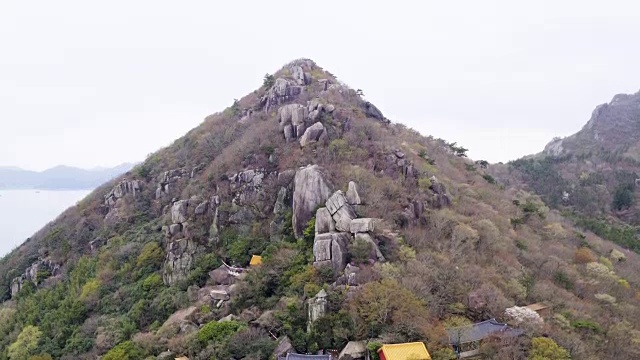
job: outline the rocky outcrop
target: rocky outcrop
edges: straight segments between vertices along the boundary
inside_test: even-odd
[[[318,141],[326,132],[324,125],[320,123],[321,115],[325,113],[330,113],[335,110],[335,106],[328,104],[323,104],[318,98],[307,102],[307,106],[299,104],[289,104],[281,106],[278,110],[278,117],[280,128],[284,135],[286,142],[292,142],[299,138],[303,147],[309,142]]]
[[[336,231],[335,230],[335,223],[329,211],[326,207],[324,207],[317,210],[316,215],[316,226],[315,230],[316,234],[322,234]]]
[[[290,339],[286,336],[284,336],[279,339],[276,347],[272,354],[271,358],[276,359],[278,359],[285,358],[288,353],[294,353],[295,351]]]
[[[201,216],[205,214],[208,210],[209,206],[209,201],[205,201],[196,206],[194,213],[195,216]]]
[[[328,302],[327,301],[327,294],[324,289],[308,301],[308,331],[312,330],[311,329],[311,325],[317,320],[325,316],[327,311]]]
[[[298,104],[288,104],[279,108],[278,113],[280,127],[284,133],[286,141],[293,141],[303,135],[306,128],[306,122],[308,115],[307,109],[305,106]]]
[[[289,68],[289,70],[294,81],[297,85],[309,85],[311,82],[311,74],[307,72],[305,72],[301,66],[297,65],[294,65]]]
[[[406,179],[417,179],[421,173],[418,170],[400,149],[394,149],[384,156],[383,164],[380,164],[374,169],[393,176],[401,175]]]
[[[338,189],[327,201],[326,206],[335,223],[335,230],[343,232],[349,232],[351,221],[358,216],[352,206],[347,201],[346,197],[342,191]]]
[[[300,139],[300,146],[304,147],[313,142],[316,142],[320,140],[324,137],[326,137],[326,130],[322,123],[318,122],[306,129],[303,135]]]
[[[266,111],[276,107],[277,106],[293,100],[304,91],[304,86],[297,85],[297,83],[283,78],[279,78],[275,80],[274,85],[268,90],[266,95],[261,99],[261,103]]]
[[[231,285],[235,283],[236,277],[226,266],[223,265],[209,272],[209,276],[212,281],[215,285]]]
[[[293,205],[292,224],[296,238],[301,238],[304,229],[308,221],[313,217],[314,213],[318,206],[325,203],[331,194],[331,189],[325,178],[320,167],[316,165],[310,165],[300,169],[296,173],[294,180]]]
[[[127,180],[123,180],[115,186],[111,191],[104,196],[104,200],[106,206],[112,207],[116,205],[117,200],[122,198],[126,195],[130,193],[135,197],[137,193],[141,191],[142,187],[140,180],[133,180],[129,181]]]
[[[188,218],[188,214],[189,200],[181,200],[174,203],[171,208],[171,215],[172,223],[177,224],[186,222]]]
[[[22,275],[12,279],[11,286],[11,296],[15,297],[22,288],[26,282],[31,282],[36,286],[46,279],[55,276],[60,275],[61,271],[61,267],[60,264],[55,263],[49,259],[45,259],[41,258],[34,262],[26,269]]]
[[[367,101],[363,103],[363,108],[367,117],[369,117],[377,119],[382,121],[386,120],[383,115],[381,111],[374,105]]]
[[[430,188],[433,193],[434,193],[431,202],[432,207],[439,209],[445,207],[451,206],[451,200],[449,196],[446,192],[446,188],[444,184],[440,183],[434,175],[430,179],[431,183]]]
[[[167,249],[167,253],[164,265],[163,278],[165,284],[169,286],[174,284],[181,280],[185,280],[194,263],[196,253],[198,252],[199,248],[193,240],[185,239],[181,239],[169,243]]]
[[[346,195],[347,202],[351,205],[359,205],[362,203],[358,192],[357,185],[354,181],[350,181],[348,185],[348,189]]]
[[[318,234],[315,236],[313,249],[315,262],[314,265],[319,266],[331,266],[336,273],[342,271],[346,265],[346,261],[348,253],[348,244],[350,243],[351,239],[350,235],[345,233],[327,233],[323,234]]]
[[[170,193],[171,188],[171,184],[176,182],[182,178],[190,175],[186,169],[179,168],[167,171],[163,173],[157,178],[158,184],[155,195],[157,200],[161,200]]]
[[[229,176],[230,188],[233,194],[232,204],[242,206],[249,204],[253,205],[257,202],[264,200],[265,196],[263,188],[263,181],[270,175],[275,175],[275,173],[270,174],[264,169],[248,169]]]
[[[358,233],[375,232],[375,226],[377,219],[369,218],[361,218],[359,219],[353,219],[350,224],[350,232],[354,234]]]

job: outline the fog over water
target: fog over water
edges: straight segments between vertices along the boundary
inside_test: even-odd
[[[86,190],[62,191],[22,190],[0,190],[0,197],[0,239],[0,257],[4,256],[49,222],[53,220],[66,209],[88,195],[90,191]]]

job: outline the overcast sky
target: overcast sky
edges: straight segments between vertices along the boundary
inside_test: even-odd
[[[553,136],[565,136],[580,130],[596,105],[610,100],[616,93],[632,93],[640,90],[640,25],[640,6],[633,1],[533,1],[526,5],[519,1],[223,1],[58,1],[3,1],[0,5],[0,164],[39,170],[59,164],[87,167],[115,165],[122,162],[140,160],[202,122],[204,116],[219,111],[261,85],[263,75],[296,58],[309,57],[352,87],[363,89],[367,99],[377,105],[387,117],[428,134],[463,144],[475,159],[506,161],[540,151]]]

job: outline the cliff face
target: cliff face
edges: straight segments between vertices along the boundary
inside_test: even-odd
[[[553,156],[594,154],[599,153],[617,153],[624,157],[640,160],[639,146],[640,132],[640,92],[633,94],[618,94],[608,103],[598,105],[594,110],[590,119],[584,127],[577,133],[564,139],[555,139],[545,147],[543,154]]]
[[[386,342],[426,341],[434,358],[449,358],[452,354],[443,328],[493,318],[510,321],[506,308],[543,300],[559,307],[562,316],[528,327],[522,342],[497,350],[498,357],[525,358],[530,338],[546,332],[579,359],[590,353],[606,358],[613,346],[597,346],[596,338],[625,341],[609,334],[625,319],[631,332],[639,314],[634,294],[640,283],[636,275],[637,257],[589,233],[582,233],[549,209],[534,195],[497,184],[484,168],[452,151],[443,140],[425,137],[385,118],[380,110],[309,59],[291,62],[275,73],[264,77],[263,86],[222,112],[207,117],[203,123],[126,174],[101,187],[0,261],[0,298],[5,301],[0,310],[0,357],[20,358],[22,348],[30,355],[49,354],[56,358],[112,358],[185,355],[195,358],[266,359],[287,350],[305,353],[344,347],[348,341],[375,339]],[[594,294],[611,296],[615,305],[601,308]],[[632,344],[622,347],[627,355],[636,350]],[[21,346],[26,339],[38,338],[32,346]],[[593,323],[593,332],[576,324]]]

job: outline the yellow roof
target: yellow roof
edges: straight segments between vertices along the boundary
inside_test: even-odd
[[[250,266],[253,266],[262,264],[262,257],[257,255],[253,255],[250,262]]]
[[[412,343],[396,344],[391,344],[383,345],[378,351],[383,353],[386,360],[431,360],[430,354],[429,354],[425,345],[421,342],[416,342]]]

